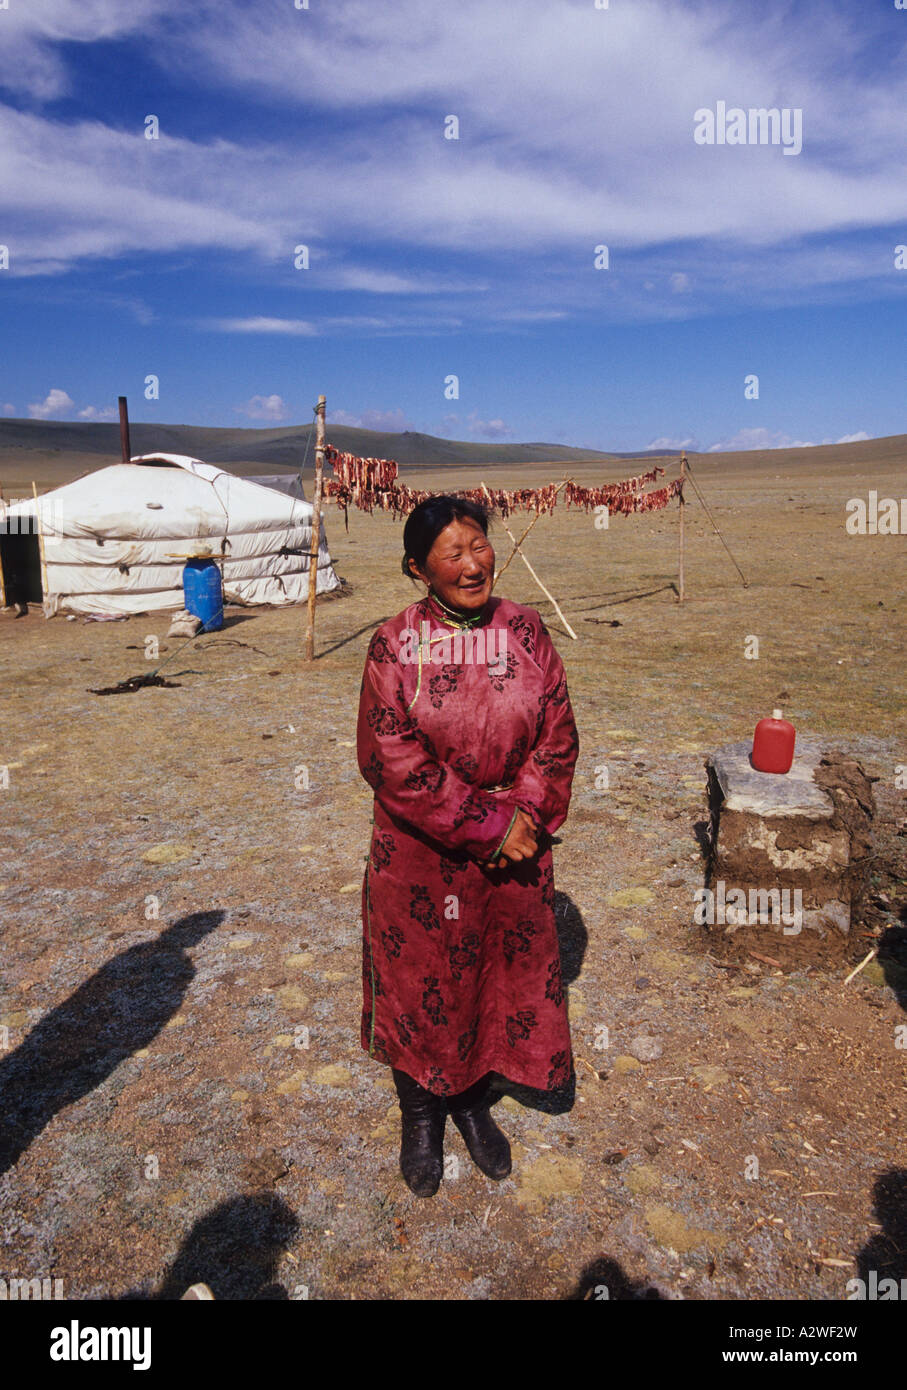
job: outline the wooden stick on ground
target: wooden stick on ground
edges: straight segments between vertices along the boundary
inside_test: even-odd
[[[878,953],[878,947],[874,947],[861,962],[846,978],[843,983],[846,985],[859,973],[863,970]]]
[[[502,523],[512,542],[515,551],[519,553],[522,560],[539,587],[552,604],[571,638],[578,640],[577,635],[566,619],[557,601],[540,579],[520,547],[520,543],[515,538],[506,521],[502,517]],[[483,482],[482,487],[491,502],[491,496],[487,487]]]

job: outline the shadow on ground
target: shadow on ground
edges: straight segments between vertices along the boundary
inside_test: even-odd
[[[179,1301],[192,1285],[202,1282],[210,1288],[216,1300],[288,1301],[289,1295],[276,1276],[279,1260],[298,1234],[299,1224],[287,1202],[272,1194],[261,1193],[235,1197],[219,1204],[197,1221],[187,1236],[158,1291],[150,1295],[152,1301]],[[122,1300],[147,1300],[148,1292],[133,1289],[120,1296]]]
[[[561,1301],[641,1301],[664,1301],[664,1295],[655,1287],[641,1282],[635,1282],[626,1275],[619,1262],[608,1257],[601,1257],[584,1267],[575,1288]]]
[[[561,974],[565,992],[569,1000],[569,985],[580,976],[588,942],[588,933],[580,911],[569,895],[555,890],[554,908],[561,962]],[[563,1087],[553,1090],[540,1090],[516,1083],[500,1076],[494,1084],[494,1089],[500,1095],[508,1095],[525,1107],[546,1113],[559,1114],[571,1111],[575,1102],[576,1081],[574,1073]]]
[[[8,1170],[59,1111],[93,1091],[128,1057],[148,1044],[179,1008],[196,971],[186,949],[198,943],[225,919],[223,910],[194,913],[178,920],[152,941],[133,946],[111,959],[62,1003],[45,1015],[15,1050],[0,1062],[0,1174]]]
[[[877,1281],[884,1279],[907,1280],[907,1169],[897,1168],[888,1170],[877,1178],[873,1189],[874,1209],[877,1220],[883,1229],[871,1237],[857,1255],[856,1260],[860,1278],[869,1284],[871,1272],[875,1272]]]

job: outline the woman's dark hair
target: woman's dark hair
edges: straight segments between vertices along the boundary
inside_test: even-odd
[[[471,519],[479,525],[486,537],[488,533],[489,517],[488,510],[483,503],[454,495],[440,494],[431,497],[418,504],[410,514],[405,524],[403,534],[404,554],[402,562],[403,573],[414,579],[408,561],[412,558],[420,569],[424,569],[425,562],[439,534],[454,520]]]

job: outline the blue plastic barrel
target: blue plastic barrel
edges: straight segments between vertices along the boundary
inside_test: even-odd
[[[213,559],[198,558],[189,560],[182,571],[186,610],[202,621],[201,631],[208,632],[223,628],[223,592],[221,570]]]

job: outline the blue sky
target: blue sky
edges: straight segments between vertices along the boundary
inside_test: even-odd
[[[767,447],[903,433],[906,268],[896,268],[896,247],[907,243],[906,14],[891,0],[768,0],[757,6],[726,0],[496,0],[308,0],[308,10],[280,0],[10,0],[0,11],[0,238],[10,262],[0,273],[0,414],[55,419],[113,419],[117,394],[127,394],[133,420],[261,427],[306,421],[319,391],[328,395],[328,420],[486,441],[554,441],[602,449]],[[800,142],[758,143],[758,124],[736,143],[718,143],[720,108],[777,109],[800,121]],[[714,144],[696,140],[707,128],[702,112],[714,113]],[[159,399],[145,399],[145,378],[159,378]],[[758,400],[743,394],[747,376],[758,376]],[[308,247],[308,269],[293,266],[298,245]],[[444,398],[447,377],[458,377],[459,398]],[[458,140],[444,138],[448,116],[459,121]],[[607,268],[595,268],[597,246],[608,246]]]

